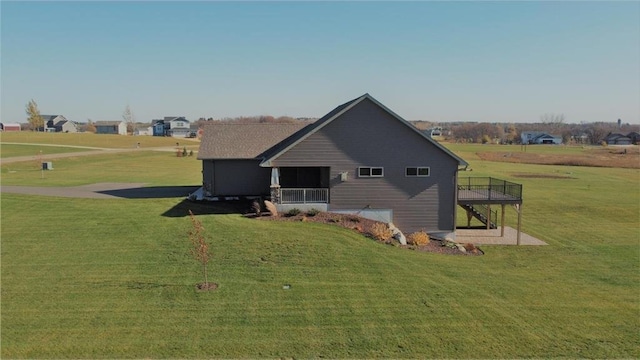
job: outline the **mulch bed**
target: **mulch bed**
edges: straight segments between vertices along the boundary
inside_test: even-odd
[[[215,290],[218,288],[218,284],[216,283],[210,282],[206,285],[208,286],[205,286],[205,283],[200,283],[196,284],[196,291],[200,292],[211,291]]]
[[[354,215],[330,213],[328,212],[320,212],[312,216],[303,213],[293,216],[282,215],[278,216],[255,216],[256,219],[278,221],[307,222],[323,223],[338,226],[356,231],[370,238],[374,241],[380,242],[392,246],[418,251],[437,253],[451,255],[458,255],[475,256],[484,254],[482,250],[469,244],[465,245],[472,251],[463,252],[456,247],[445,246],[445,242],[437,239],[431,239],[427,245],[401,245],[397,240],[393,239],[386,241],[378,241],[370,232],[374,225],[379,222]],[[251,213],[247,215],[251,218]]]

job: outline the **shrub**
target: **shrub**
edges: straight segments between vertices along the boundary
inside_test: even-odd
[[[360,217],[359,217],[355,215],[350,215],[347,219],[352,222],[359,223],[360,221]]]
[[[261,207],[259,202],[257,201],[253,201],[252,206],[251,204],[251,209],[256,215],[260,215],[261,213]]]
[[[297,208],[292,208],[285,214],[288,216],[295,216],[301,213],[301,210]]]
[[[457,249],[457,247],[456,243],[450,240],[446,240],[442,241],[442,246],[445,247],[451,248],[453,249]]]
[[[417,246],[421,246],[429,244],[430,241],[429,236],[426,232],[422,231],[418,231],[420,232],[415,232],[409,235],[407,239],[409,244],[415,245]]]
[[[320,214],[320,210],[313,208],[308,211],[307,211],[306,215],[312,217],[318,214],[319,212]]]
[[[276,217],[278,216],[278,212],[276,207],[271,201],[265,200],[264,203],[266,209],[270,212],[272,216]]]
[[[380,223],[376,223],[372,226],[371,231],[371,235],[375,237],[377,240],[382,241],[386,241],[390,240],[392,236],[392,232],[386,224]]]
[[[475,252],[476,250],[476,248],[474,244],[470,243],[467,243],[462,246],[469,252]]]

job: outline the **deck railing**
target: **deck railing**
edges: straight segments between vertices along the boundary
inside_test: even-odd
[[[280,188],[280,202],[283,204],[298,204],[321,203],[328,203],[328,197],[329,189],[325,188]]]
[[[488,177],[470,177],[466,178],[459,178],[458,185],[459,190],[465,190],[464,195],[465,199],[484,200],[495,200],[504,199],[505,195],[514,200],[522,200],[522,185],[504,180]]]

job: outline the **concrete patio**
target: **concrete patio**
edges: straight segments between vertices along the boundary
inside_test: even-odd
[[[511,227],[505,226],[504,231],[504,236],[501,238],[501,228],[488,230],[486,229],[456,229],[456,243],[471,243],[475,245],[517,245],[517,230]],[[521,238],[520,245],[549,245],[543,241],[521,231]]]

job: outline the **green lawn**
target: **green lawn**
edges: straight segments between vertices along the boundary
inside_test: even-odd
[[[524,230],[551,245],[539,247],[484,247],[484,257],[450,256],[416,252],[379,244],[350,231],[321,224],[259,221],[233,214],[198,215],[206,228],[214,255],[209,272],[220,289],[209,293],[197,293],[193,285],[201,280],[198,266],[188,255],[189,218],[163,216],[204,208],[176,199],[131,199],[93,200],[2,194],[2,261],[1,358],[264,358],[285,357],[377,358],[636,358],[640,357],[640,267],[640,215],[639,170],[472,162],[474,176],[494,176],[524,183]],[[157,185],[188,185],[200,182],[199,164],[189,159],[151,152],[114,154],[100,159],[108,171],[78,159],[78,163],[58,162],[67,175],[49,179],[57,170],[46,172],[48,183],[74,185],[63,178],[73,175],[85,182],[119,181],[127,177]],[[570,173],[575,179],[518,179],[510,173]],[[152,160],[168,162],[172,172],[151,164]],[[37,184],[37,179],[9,180]],[[283,290],[282,284],[291,284],[291,290]],[[513,226],[513,210],[507,222]]]
[[[149,151],[142,149],[133,149],[129,152],[100,155],[82,156],[56,159],[52,160],[54,170],[42,172],[39,162],[33,161],[5,164],[0,167],[3,185],[42,186],[74,186],[105,182],[116,182],[149,183],[149,185],[199,185],[202,181],[201,174],[202,164],[195,156],[177,157],[175,153],[167,151]]]

